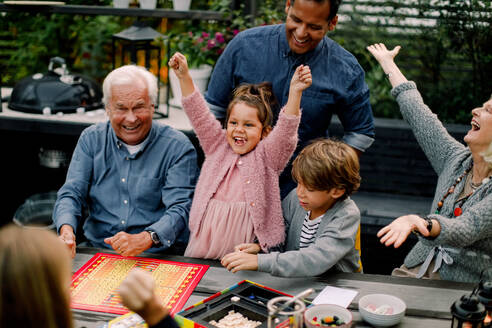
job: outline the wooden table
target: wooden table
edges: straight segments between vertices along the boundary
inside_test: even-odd
[[[470,293],[474,286],[473,284],[438,281],[421,280],[412,278],[401,278],[379,275],[341,273],[309,278],[287,278],[275,277],[266,273],[247,271],[232,274],[222,267],[218,261],[202,260],[178,256],[144,254],[145,257],[190,263],[208,264],[210,267],[186,304],[185,308],[215,293],[233,285],[242,280],[247,279],[290,294],[296,294],[308,288],[314,288],[316,293],[310,296],[311,300],[328,285],[343,288],[350,288],[359,292],[349,307],[354,316],[354,323],[352,327],[371,327],[360,318],[358,311],[358,300],[365,295],[375,293],[384,293],[394,295],[404,300],[407,306],[406,316],[397,327],[407,328],[418,327],[450,327],[451,321],[450,307],[452,303],[463,295]],[[87,311],[73,310],[76,322],[75,327],[98,328],[102,326],[115,315]],[[97,252],[113,253],[111,251],[92,248],[78,248],[73,264],[73,273],[77,270]]]

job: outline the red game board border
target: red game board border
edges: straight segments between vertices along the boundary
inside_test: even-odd
[[[171,307],[171,314],[173,315],[178,312],[184,305],[209,267],[209,265],[186,263],[151,258],[139,257],[125,257],[120,255],[107,253],[96,253],[93,257],[86,262],[79,270],[73,274],[71,282],[71,289],[75,281],[90,267],[100,258],[103,256],[111,258],[129,260],[145,261],[162,264],[162,263],[183,266],[193,266],[198,268],[192,279],[181,294],[176,303]],[[116,309],[106,306],[100,306],[77,303],[72,300],[70,308],[75,309],[117,314],[125,314],[130,311],[126,309]]]

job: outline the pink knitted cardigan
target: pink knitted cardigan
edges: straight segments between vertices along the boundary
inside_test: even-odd
[[[282,110],[276,125],[268,136],[259,142],[255,149],[244,155],[235,154],[226,139],[226,132],[210,111],[203,97],[196,88],[195,92],[191,95],[182,99],[183,107],[194,129],[205,155],[204,161],[195,191],[189,218],[189,227],[192,234],[198,230],[207,206],[233,162],[239,157],[237,164],[242,181],[244,194],[254,226],[254,231],[261,247],[265,251],[282,243],[285,238],[285,228],[282,214],[279,185],[279,176],[296,148],[298,138],[297,133],[300,120],[300,116],[288,115]]]

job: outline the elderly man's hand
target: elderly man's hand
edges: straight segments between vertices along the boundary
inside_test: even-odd
[[[141,233],[135,234],[131,234],[124,232],[119,232],[112,237],[104,239],[104,242],[108,244],[119,254],[123,256],[135,256],[139,254],[152,247],[153,243],[151,239],[150,234],[146,231],[142,231]]]
[[[76,237],[74,233],[73,228],[69,225],[65,224],[60,228],[59,235],[59,239],[63,241],[67,246],[70,251],[71,257],[74,258],[76,253]]]
[[[157,325],[164,317],[168,315],[168,309],[161,304],[154,292],[154,284],[152,276],[150,273],[140,269],[133,269],[122,283],[118,289],[118,292],[124,305],[141,316],[149,326]]]

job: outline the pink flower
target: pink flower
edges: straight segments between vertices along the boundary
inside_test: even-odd
[[[220,44],[225,42],[225,39],[222,33],[218,32],[216,32],[215,35],[215,40]]]
[[[239,32],[239,30],[238,29],[234,29],[233,31],[233,35],[236,36]]]
[[[223,48],[219,48],[217,51],[217,55],[221,55],[223,53],[224,49]]]
[[[202,36],[203,38],[207,38],[211,35],[210,34],[206,32],[202,32]]]
[[[201,37],[197,39],[197,43],[201,43],[205,40]]]
[[[193,34],[190,30],[188,33],[189,37],[193,37]]]
[[[212,39],[211,39],[209,40],[208,40],[207,44],[207,48],[210,49],[214,48],[216,45],[216,41]]]

